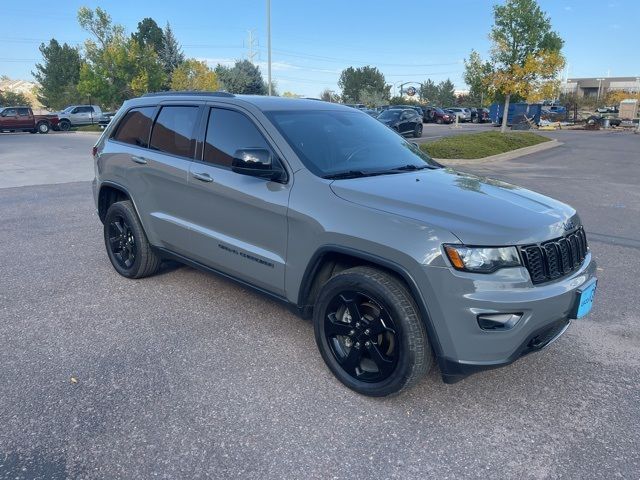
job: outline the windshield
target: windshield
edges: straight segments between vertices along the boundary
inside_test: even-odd
[[[400,114],[400,110],[398,110],[388,109],[381,113],[378,117],[379,120],[394,120],[398,118]]]
[[[311,111],[280,111],[266,112],[269,118],[291,146],[308,169],[317,176],[325,177],[348,172],[378,174],[400,168],[400,171],[439,167],[428,155],[377,120],[360,112],[349,112],[325,110]]]
[[[64,110],[63,109],[61,113],[68,113],[72,110],[73,110],[74,107],[72,106],[68,106],[70,107],[66,107]]]

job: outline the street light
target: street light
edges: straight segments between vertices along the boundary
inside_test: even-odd
[[[267,38],[268,60],[268,95],[271,96],[272,94],[272,81],[271,68],[272,64],[271,55],[271,17],[270,10],[271,1],[267,0],[266,4],[267,10]]]

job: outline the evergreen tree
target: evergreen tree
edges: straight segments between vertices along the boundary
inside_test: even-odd
[[[173,70],[185,61],[185,56],[168,22],[167,23],[163,33],[164,40],[162,48],[158,53],[166,75],[170,79]]]
[[[60,109],[71,103],[77,101],[78,94],[77,87],[79,81],[80,69],[82,63],[80,55],[77,49],[66,44],[60,45],[57,40],[51,39],[48,45],[42,43],[39,48],[44,62],[36,64],[36,71],[31,73],[40,85],[37,97],[39,102],[50,109]]]

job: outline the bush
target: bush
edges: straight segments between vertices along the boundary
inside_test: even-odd
[[[465,134],[448,137],[420,145],[420,148],[434,158],[447,159],[476,159],[507,152],[549,141],[551,139],[529,132],[512,132],[503,134],[499,132],[481,132],[483,133]]]

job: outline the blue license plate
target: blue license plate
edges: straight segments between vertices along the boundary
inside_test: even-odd
[[[590,312],[592,308],[596,290],[597,281],[595,280],[587,286],[578,291],[578,296],[576,306],[574,310],[573,318],[579,319],[584,317]]]

